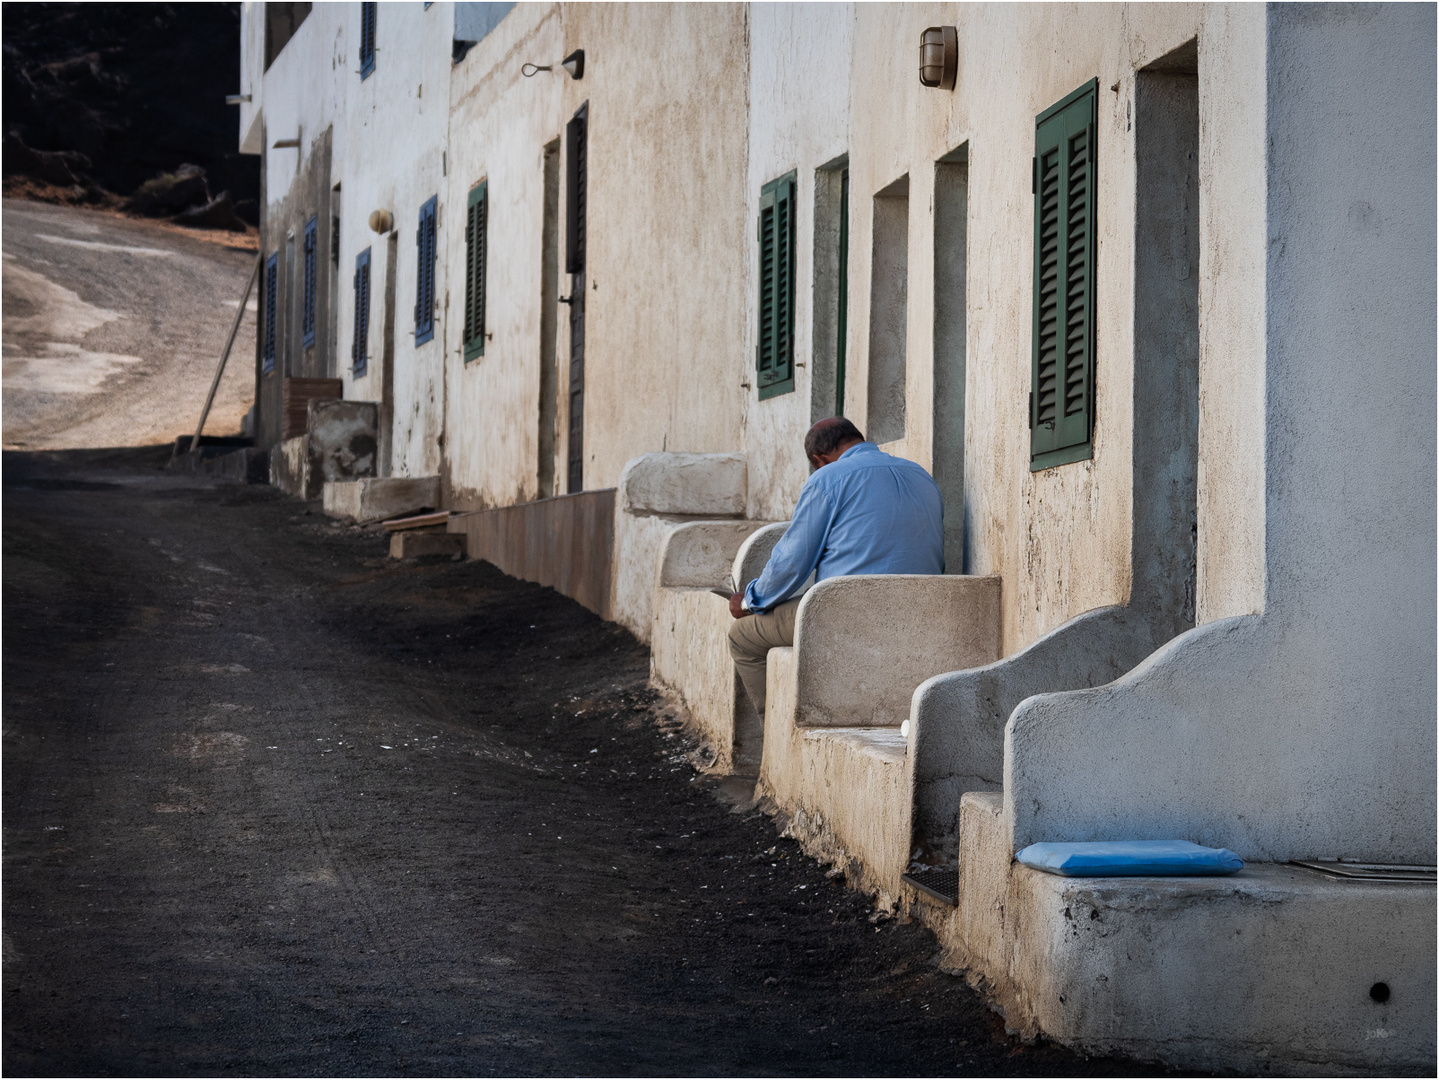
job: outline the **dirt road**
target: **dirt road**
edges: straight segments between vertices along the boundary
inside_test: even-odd
[[[3,219],[3,411],[5,447],[31,449],[136,446],[159,443],[192,433],[253,262],[253,253],[228,247],[219,238],[200,240],[165,225],[98,211],[5,199],[0,214]],[[253,293],[206,430],[209,434],[235,434],[254,396],[255,297]]]
[[[933,938],[918,926],[870,921],[870,906],[776,834],[769,818],[733,813],[683,759],[689,746],[646,685],[647,654],[631,637],[550,591],[506,578],[485,563],[390,564],[379,536],[336,526],[269,489],[218,485],[155,471],[163,453],[80,452],[4,455],[4,1070],[9,1075],[399,1075],[404,1074],[1153,1075],[1153,1068],[1007,1042],[993,1016],[960,980],[935,970]]]

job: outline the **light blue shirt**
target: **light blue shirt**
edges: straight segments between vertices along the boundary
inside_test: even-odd
[[[847,449],[838,460],[815,471],[804,485],[789,527],[775,547],[760,577],[746,585],[745,606],[752,612],[766,611],[794,595],[814,570],[817,580],[856,574],[943,574],[943,504],[937,484],[919,464],[883,453],[873,443],[864,442]]]

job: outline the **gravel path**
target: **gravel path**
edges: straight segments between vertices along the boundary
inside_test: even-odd
[[[93,210],[6,199],[0,214],[3,225],[3,411],[5,448],[31,449],[125,447],[154,444],[192,433],[254,260],[254,253],[227,245],[220,233],[204,241],[165,225]],[[236,433],[254,397],[255,297],[253,293],[205,431],[216,435]]]
[[[1015,1044],[971,990],[933,967],[934,941],[920,926],[871,921],[870,905],[777,835],[769,818],[733,812],[685,760],[692,747],[646,684],[647,654],[630,636],[544,588],[513,581],[483,562],[391,564],[377,535],[340,527],[268,489],[227,486],[157,472],[163,452],[5,454],[4,1069],[8,1075],[771,1075],[1154,1075],[1154,1068]]]

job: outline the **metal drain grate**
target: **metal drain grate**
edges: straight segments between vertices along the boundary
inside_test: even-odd
[[[959,887],[959,875],[957,869],[929,868],[902,875],[902,880],[927,895],[951,906],[957,906]]]
[[[1436,868],[1431,866],[1413,866],[1382,864],[1327,862],[1295,860],[1291,864],[1333,877],[1359,880],[1436,882]]]

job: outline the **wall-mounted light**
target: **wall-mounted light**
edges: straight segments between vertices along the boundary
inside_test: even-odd
[[[583,48],[574,51],[562,61],[560,66],[568,73],[573,80],[578,80],[583,77],[585,56]],[[527,63],[522,66],[522,75],[527,78],[543,71],[553,71],[553,65],[538,65],[531,63]]]
[[[369,214],[368,223],[373,232],[383,235],[391,231],[393,227],[393,216],[387,209],[376,209]]]
[[[920,81],[923,86],[951,90],[955,87],[957,72],[957,29],[953,26],[928,27],[922,34],[921,41]]]

